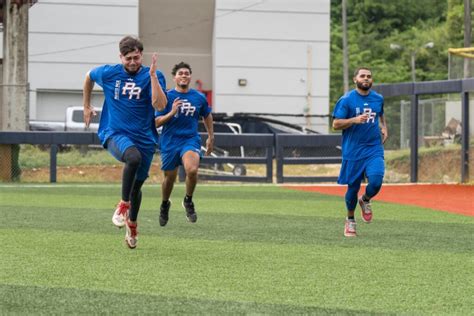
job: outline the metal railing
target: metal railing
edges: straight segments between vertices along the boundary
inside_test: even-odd
[[[253,182],[259,182],[272,183],[273,171],[274,134],[239,134],[215,133],[215,137],[214,146],[219,147],[233,148],[248,147],[264,149],[264,155],[260,157],[237,156],[204,156],[201,160],[201,164],[258,164],[265,165],[266,171],[264,176],[233,175],[217,174],[199,174],[199,179],[214,181],[230,181]],[[179,171],[179,180],[184,182],[185,176],[184,169],[181,167]],[[201,134],[202,144],[206,144],[207,134]]]
[[[239,135],[222,133],[215,133],[215,146],[236,147],[245,146],[263,149],[265,153],[263,157],[237,157],[233,156],[209,157],[203,157],[201,164],[247,163],[264,165],[266,168],[265,176],[245,176],[223,175],[205,175],[199,177],[202,179],[220,181],[267,182],[272,183],[273,168],[274,134],[243,134]],[[0,151],[4,152],[8,152],[8,148],[12,145],[26,144],[39,145],[50,145],[50,182],[55,183],[57,180],[57,157],[59,146],[67,144],[70,145],[101,145],[96,133],[90,132],[52,132],[44,131],[30,132],[32,131],[22,132],[4,131],[0,133]],[[4,157],[0,161],[0,168],[5,171],[11,170],[11,166],[7,162],[12,160]],[[203,134],[201,136],[205,142],[207,135]]]
[[[43,145],[50,145],[50,182],[54,184],[57,180],[57,154],[60,145],[68,144],[73,145],[101,145],[96,133],[90,132],[52,132],[46,131],[26,132],[2,131],[0,134],[0,151],[6,153],[8,156],[8,149],[4,145],[18,145],[22,144]],[[0,169],[3,171],[7,171],[13,169],[9,165],[9,159],[0,159]],[[4,174],[2,177],[6,177]]]
[[[292,182],[332,182],[337,180],[337,177],[309,176],[284,176],[284,165],[298,165],[321,164],[330,164],[341,163],[342,159],[340,151],[341,139],[341,135],[304,135],[282,134],[277,134],[276,137],[277,183]],[[312,149],[309,154],[310,156],[303,157],[299,156],[290,156],[285,155],[285,148],[291,148],[296,149],[303,148],[310,148]],[[324,152],[326,148],[329,148],[332,156],[327,156]],[[336,157],[335,153],[339,153]]]

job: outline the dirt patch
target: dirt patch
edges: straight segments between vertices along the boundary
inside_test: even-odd
[[[421,182],[446,183],[459,182],[461,181],[461,149],[454,149],[452,150],[442,150],[419,154],[418,173],[418,181]],[[410,169],[410,163],[409,159],[387,161],[387,173],[385,179],[388,182],[405,182],[409,181]],[[474,175],[474,159],[471,158],[469,165],[470,174]],[[471,148],[469,152],[470,157],[474,157],[474,148]]]
[[[118,164],[116,165],[103,165],[99,166],[95,165],[89,166],[79,166],[57,167],[57,182],[76,182],[99,183],[120,183],[122,179],[123,164]],[[21,179],[22,182],[49,182],[50,178],[50,173],[49,168],[34,168],[32,169],[26,169],[22,170]],[[163,179],[163,175],[159,164],[152,164],[147,183],[161,183]]]

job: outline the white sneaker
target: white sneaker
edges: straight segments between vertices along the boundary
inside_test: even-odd
[[[345,223],[344,236],[347,237],[355,237],[357,236],[356,231],[356,222],[354,221],[346,220]]]
[[[130,249],[132,249],[136,248],[137,244],[137,234],[138,236],[137,228],[137,224],[133,224],[129,221],[127,220],[125,221],[126,225],[125,224],[126,228],[125,241],[127,245]]]
[[[124,226],[125,226],[126,217],[129,209],[130,207],[130,202],[126,202],[123,201],[119,202],[115,211],[112,218],[112,221],[114,225],[120,228]]]
[[[361,212],[362,218],[364,222],[369,223],[372,221],[372,217],[373,217],[371,205],[370,201],[364,201],[361,196],[358,200],[359,204],[361,208]]]

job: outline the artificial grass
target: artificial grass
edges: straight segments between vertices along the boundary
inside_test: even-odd
[[[374,223],[366,225],[359,221],[357,239],[343,238],[344,203],[341,198],[291,190],[273,186],[198,186],[195,198],[199,223],[187,224],[180,204],[184,187],[177,186],[172,197],[173,202],[168,225],[160,228],[157,220],[160,196],[158,187],[148,186],[144,187],[142,209],[139,216],[139,244],[136,250],[128,250],[123,243],[124,231],[114,228],[111,223],[111,215],[120,193],[119,186],[0,186],[0,242],[2,246],[2,260],[0,272],[0,310],[11,313],[88,313],[243,314],[365,314],[378,313],[469,314],[472,310],[473,277],[472,268],[473,232],[474,222],[473,218],[420,208],[374,202]]]

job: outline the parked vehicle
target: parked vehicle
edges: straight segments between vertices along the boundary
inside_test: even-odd
[[[66,109],[64,121],[53,121],[31,120],[29,123],[29,129],[32,131],[76,131],[74,132],[83,131],[90,131],[95,132],[98,130],[101,112],[102,108],[97,108],[96,111],[97,115],[93,117],[90,124],[88,128],[85,127],[83,116],[83,106],[71,106]]]
[[[225,113],[213,113],[214,123],[237,124],[240,128],[240,133],[269,134],[277,134],[316,135],[321,133],[297,124],[292,123],[282,120],[266,116],[262,113],[234,113],[232,116]],[[287,157],[316,157],[341,156],[341,148],[338,146],[318,146],[320,147],[296,148],[292,148],[288,147],[284,148],[284,155]],[[265,156],[265,148],[245,147],[245,156]],[[228,148],[224,147],[223,149],[230,152],[230,155],[236,156],[239,149],[235,148]],[[204,132],[203,126],[201,131]]]
[[[102,108],[96,108],[97,115],[93,117],[88,128],[85,127],[83,115],[83,106],[71,106],[66,109],[64,121],[52,121],[34,120],[30,120],[29,125],[29,129],[32,131],[55,131],[60,132],[64,131],[71,132],[80,132],[84,131],[97,132],[99,125],[101,112]],[[99,145],[79,145],[80,150],[85,152],[89,148],[103,148]],[[65,150],[71,147],[67,143],[59,146],[59,150]],[[47,145],[42,145],[39,147],[45,150],[50,147]]]

